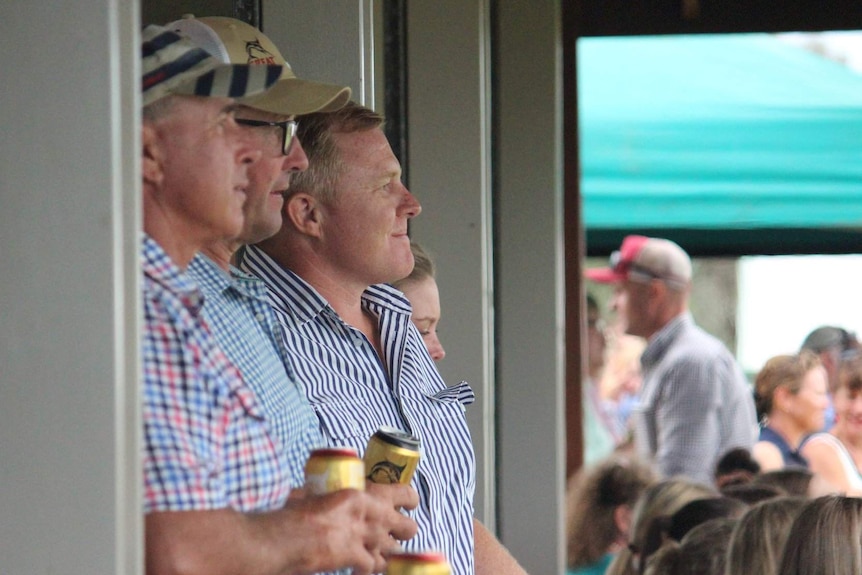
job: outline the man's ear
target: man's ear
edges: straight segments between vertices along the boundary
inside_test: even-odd
[[[316,198],[306,193],[299,192],[289,196],[283,207],[283,219],[284,225],[291,225],[298,231],[303,234],[319,238],[322,234],[322,225],[323,215],[322,206]]]
[[[162,152],[159,142],[158,132],[154,127],[144,122],[142,129],[142,177],[145,184],[149,184],[153,186],[160,186],[163,180],[164,174],[162,167]]]

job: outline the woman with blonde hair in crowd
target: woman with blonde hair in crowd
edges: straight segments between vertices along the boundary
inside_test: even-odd
[[[810,463],[810,469],[840,492],[850,495],[862,496],[862,477],[859,472],[862,467],[862,357],[856,357],[842,363],[839,368],[836,387],[833,393],[833,403],[836,421],[832,429],[828,432],[814,434],[804,444],[801,451]]]
[[[808,467],[808,462],[799,452],[799,448],[807,436],[823,429],[828,401],[827,376],[818,356],[806,350],[794,355],[779,355],[768,360],[755,379],[755,401],[761,424],[760,438],[752,450],[753,457],[764,472],[793,466]]]
[[[631,575],[643,573],[647,557],[644,553],[648,535],[653,528],[653,523],[671,515],[688,503],[696,499],[717,496],[716,491],[702,484],[682,478],[672,478],[663,480],[648,487],[638,500],[634,508],[628,546],[614,558],[606,573],[610,575]]]
[[[727,558],[725,575],[778,575],[778,565],[781,559],[784,546],[794,520],[808,500],[801,497],[779,497],[753,505],[739,520],[732,533]]]
[[[859,575],[862,571],[862,499],[858,498],[833,495],[819,498],[808,502],[802,509],[794,521],[785,544],[777,572],[781,575]]]
[[[625,547],[631,522],[632,509],[643,491],[656,480],[655,474],[647,464],[624,456],[611,456],[605,460],[572,476],[567,491],[567,575],[599,575],[604,573],[616,553]]]
[[[698,525],[686,534],[680,542],[668,540],[649,558],[644,575],[724,575],[725,571],[727,551],[732,533],[738,519],[729,517],[710,519]]]

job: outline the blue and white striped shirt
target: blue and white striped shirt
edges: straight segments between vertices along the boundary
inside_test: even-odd
[[[296,487],[304,484],[304,467],[311,449],[324,445],[315,416],[297,383],[284,346],[282,331],[267,300],[266,288],[261,280],[232,267],[230,276],[206,256],[199,254],[191,262],[187,272],[199,285],[206,298],[203,315],[220,346],[231,362],[238,368],[245,383],[254,391],[264,410],[271,435],[278,440],[288,459],[291,486]]]
[[[410,320],[411,306],[401,293],[388,285],[373,285],[362,296],[362,307],[377,318],[383,352],[382,360],[364,334],[343,321],[320,294],[298,276],[281,267],[259,249],[252,246],[246,249],[239,267],[265,280],[278,321],[284,326],[286,342],[298,379],[319,419],[322,432],[330,445],[351,447],[363,455],[369,437],[383,424],[413,433],[422,443],[422,455],[412,483],[419,493],[420,505],[411,515],[419,525],[418,535],[404,545],[409,550],[440,550],[448,557],[455,575],[472,575],[474,570],[473,503],[475,483],[475,458],[463,406],[473,401],[473,395],[466,381],[450,388],[446,386],[427,351],[420,334]]]

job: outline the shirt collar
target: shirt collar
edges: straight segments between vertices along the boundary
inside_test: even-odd
[[[298,322],[305,323],[310,321],[327,309],[331,309],[327,300],[308,283],[290,270],[281,266],[256,246],[247,246],[242,254],[239,264],[240,269],[259,277],[265,282],[275,296],[274,305],[282,311],[292,314]],[[362,295],[362,307],[378,311],[384,308],[400,313],[411,313],[410,304],[401,292],[386,284],[375,284],[367,288]]]
[[[225,293],[231,291],[238,292],[247,297],[259,299],[266,301],[266,289],[263,283],[258,277],[249,274],[231,265],[229,273],[224,270],[214,261],[203,253],[198,253],[189,265],[189,270],[205,291],[209,293]]]
[[[223,292],[229,289],[232,283],[230,275],[222,269],[211,259],[202,253],[198,253],[192,260],[189,266],[189,270],[194,276],[203,289],[212,292]]]
[[[174,263],[165,251],[152,237],[144,232],[142,240],[142,271],[152,281],[178,297],[193,315],[197,315],[203,303],[203,297],[196,283]]]
[[[646,347],[641,357],[641,362],[644,367],[648,367],[657,363],[682,331],[688,326],[693,324],[693,318],[689,312],[684,312],[674,318],[655,334]]]
[[[328,302],[313,288],[291,271],[281,266],[260,249],[255,246],[247,246],[243,252],[238,263],[241,270],[257,276],[265,282],[273,296],[273,305],[278,309],[295,317],[298,322],[303,323],[310,321],[329,306]]]

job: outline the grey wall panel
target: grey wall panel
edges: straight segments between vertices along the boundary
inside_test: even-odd
[[[0,63],[0,126],[0,270],[0,438],[0,570],[4,575],[122,573],[142,573],[137,365],[137,267],[138,218],[136,100],[138,4],[107,0],[83,0],[67,6],[44,0],[0,4],[0,49],[9,56]]]
[[[483,0],[410,1],[407,8],[410,187],[424,207],[421,215],[411,224],[411,236],[430,250],[437,263],[442,315],[440,337],[448,355],[438,366],[449,384],[466,379],[473,387],[478,399],[467,411],[478,463],[476,514],[491,530],[495,528],[494,451],[493,302],[490,199],[489,10]]]
[[[563,496],[564,484],[564,418],[563,414],[564,342],[562,188],[561,45],[559,3],[553,0],[497,3],[497,22],[494,103],[498,120],[497,137],[495,210],[497,215],[495,266],[497,270],[497,316],[499,367],[497,382],[499,397],[499,501],[502,538],[530,573],[562,573],[564,556]]]
[[[280,49],[296,74],[300,77],[350,86],[356,101],[374,107],[374,41],[372,0],[292,0],[288,1],[263,1],[262,14],[263,30]]]

